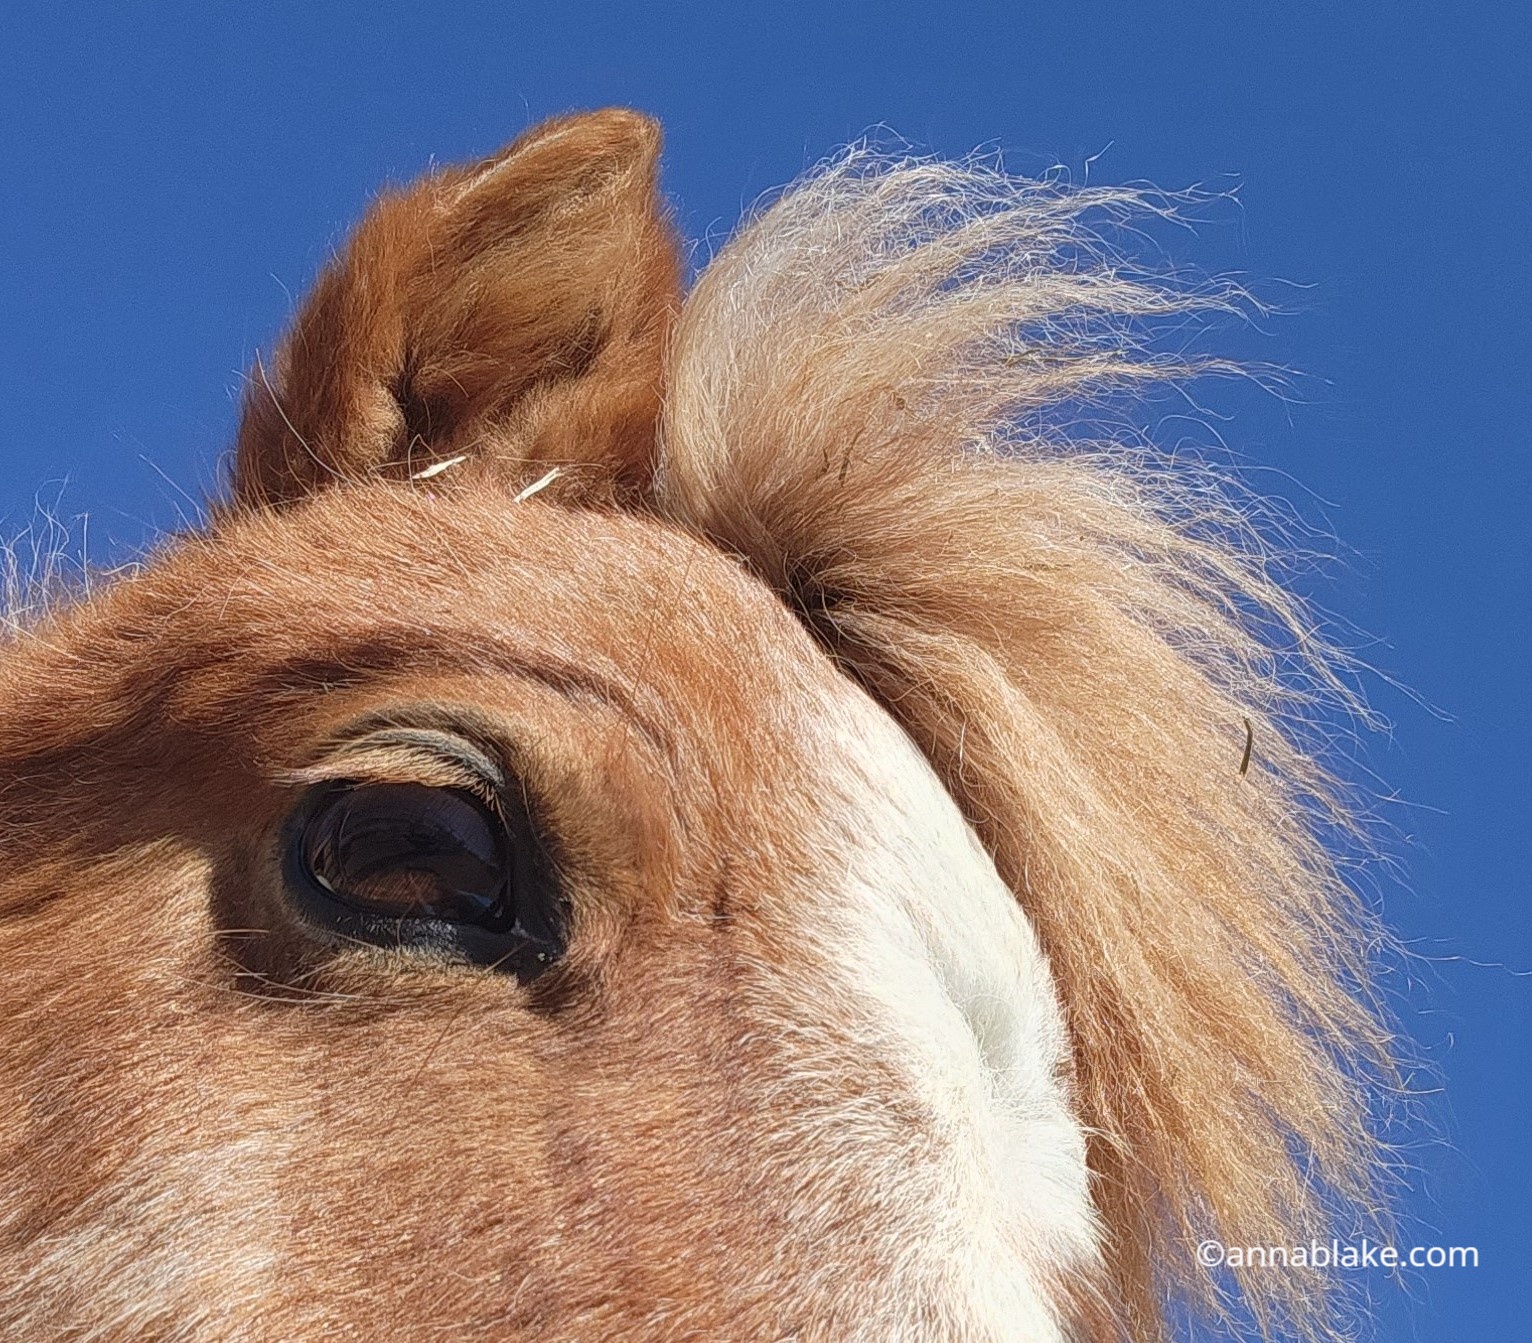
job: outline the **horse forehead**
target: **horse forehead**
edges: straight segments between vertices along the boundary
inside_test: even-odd
[[[375,492],[323,501],[272,526],[266,523],[231,537],[230,555],[211,557],[226,583],[208,583],[209,596],[225,587],[221,610],[227,620],[251,619],[264,627],[272,620],[322,638],[366,624],[412,623],[421,636],[449,644],[454,636],[496,631],[626,665],[635,675],[676,649],[778,646],[801,652],[808,639],[772,594],[721,552],[657,521],[618,513],[571,509],[477,494],[453,500],[376,499]]]
[[[221,705],[220,718],[318,686],[370,681],[385,689],[389,673],[430,671],[490,679],[516,658],[556,675],[615,687],[675,715],[676,731],[745,732],[811,687],[841,677],[779,600],[726,555],[658,521],[616,513],[572,509],[477,491],[453,498],[417,499],[393,489],[361,486],[280,514],[244,518],[186,546],[61,630],[61,643],[116,645],[123,670],[93,689],[97,700],[140,694],[148,685],[172,683],[177,702],[198,720],[197,695]],[[39,704],[47,703],[47,676],[32,676]]]
[[[381,485],[340,488],[289,511],[235,517],[47,621],[39,636],[10,644],[0,671],[13,711],[0,726],[0,763],[37,780],[39,762],[54,761],[72,779],[82,750],[103,763],[96,777],[110,784],[112,759],[141,774],[147,760],[180,761],[175,744],[186,738],[188,777],[213,768],[222,757],[197,755],[222,743],[242,759],[304,734],[307,720],[349,686],[379,705],[444,673],[466,699],[504,687],[507,659],[618,689],[700,759],[790,761],[795,754],[786,724],[813,690],[834,683],[855,692],[776,597],[724,554],[657,520],[531,501],[516,504],[505,491],[471,490],[429,498]]]
[[[96,692],[110,709],[158,685],[163,712],[135,717],[130,754],[149,736],[193,728],[192,747],[222,743],[237,761],[272,760],[303,752],[303,742],[369,713],[434,704],[490,711],[511,743],[526,730],[563,737],[562,754],[603,756],[615,740],[626,748],[656,741],[666,761],[655,786],[707,795],[801,788],[817,747],[804,727],[820,702],[859,694],[775,594],[719,550],[653,519],[528,501],[517,505],[501,491],[421,500],[380,488],[358,488],[278,515],[248,518],[174,556],[149,578],[149,591],[101,614],[119,630],[153,629],[157,636],[133,643],[132,666]]]
[[[637,595],[658,585],[670,588],[696,581],[726,592],[741,571],[720,553],[656,519],[609,510],[567,507],[535,497],[519,503],[494,488],[466,489],[452,495],[415,494],[395,486],[371,485],[331,490],[287,511],[239,517],[204,540],[198,560],[213,575],[233,580],[236,595],[258,592],[262,579],[345,595],[391,587],[400,596],[416,601],[433,591],[450,592],[457,608],[470,615],[489,611],[526,591],[575,598],[588,594],[613,598]]]

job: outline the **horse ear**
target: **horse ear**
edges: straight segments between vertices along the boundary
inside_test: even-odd
[[[258,362],[250,377],[232,475],[236,507],[280,506],[333,482],[388,475],[408,477],[450,457],[470,455],[512,475],[540,463],[565,465],[588,492],[615,498],[644,489],[652,467],[664,345],[679,302],[680,257],[656,183],[661,134],[654,122],[630,111],[610,110],[545,122],[481,164],[441,171],[377,201],[301,310],[270,369]]]

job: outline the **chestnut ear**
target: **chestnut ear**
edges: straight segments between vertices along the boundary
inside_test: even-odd
[[[607,110],[543,123],[479,165],[443,170],[376,202],[337,261],[323,274],[269,368],[258,363],[250,375],[233,472],[235,506],[278,506],[334,482],[384,475],[408,477],[448,457],[471,455],[514,476],[538,464],[567,466],[586,491],[615,498],[645,489],[652,467],[664,345],[679,302],[680,257],[656,183],[660,133],[653,121],[629,111]]]

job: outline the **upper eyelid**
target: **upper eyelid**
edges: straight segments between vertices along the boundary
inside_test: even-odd
[[[392,725],[333,740],[314,764],[285,773],[282,781],[298,785],[350,780],[383,783],[414,783],[463,789],[492,804],[502,796],[507,785],[506,772],[493,755],[465,737],[433,728]]]

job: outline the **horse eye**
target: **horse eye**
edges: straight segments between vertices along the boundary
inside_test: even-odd
[[[502,932],[510,929],[516,917],[505,826],[482,802],[461,791],[415,784],[372,784],[337,788],[325,795],[308,817],[297,839],[299,863],[306,877],[330,898],[364,916],[393,921],[429,920]]]
[[[290,818],[284,834],[283,869],[288,897],[309,927],[330,932],[349,942],[415,950],[508,973],[528,984],[561,959],[567,946],[568,915],[553,851],[525,799],[503,811],[468,791],[422,784],[334,782],[308,793]]]

